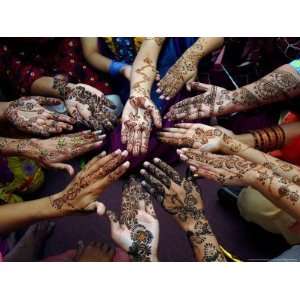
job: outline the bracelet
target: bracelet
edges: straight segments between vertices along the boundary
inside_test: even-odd
[[[119,62],[114,60],[113,59],[109,67],[109,74],[114,77],[120,74],[122,70],[126,65],[127,67],[127,64],[123,62]]]
[[[275,126],[270,128],[262,129],[255,131],[250,131],[250,132],[254,138],[255,148],[263,151],[266,152],[273,150],[282,148],[284,146],[286,138],[285,133],[281,126]]]

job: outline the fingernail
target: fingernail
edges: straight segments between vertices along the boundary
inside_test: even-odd
[[[180,160],[181,159],[184,161],[188,160],[188,156],[187,158],[186,156],[181,154],[180,156]]]
[[[102,151],[100,154],[100,156],[105,156],[106,155],[106,151]]]
[[[128,155],[128,151],[126,150],[124,150],[121,155],[125,157]]]
[[[115,151],[114,154],[120,154],[122,151],[119,149]]]
[[[159,93],[162,91],[159,89],[157,89],[156,92]]]
[[[167,97],[166,100],[170,100],[170,97]]]
[[[147,161],[142,164],[146,167],[147,167],[151,164]]]
[[[179,155],[182,154],[182,150],[181,149],[177,149],[176,151],[178,155],[179,153]]]
[[[185,152],[189,149],[186,148],[181,148],[182,151]]]
[[[147,172],[143,169],[141,169],[140,172],[141,174],[145,174]]]
[[[127,162],[123,163],[123,167],[128,168],[130,166],[130,162],[129,161],[125,161]]]
[[[163,100],[164,98],[164,96],[163,95],[158,98]]]
[[[95,134],[98,135],[102,133],[102,130],[101,130],[94,131]]]
[[[103,139],[107,136],[104,134],[103,135],[99,135],[98,138],[99,139]]]
[[[144,186],[146,186],[146,182],[144,181],[143,181],[140,183]]]
[[[196,167],[192,166],[190,166],[190,170],[194,172],[197,170]]]
[[[103,141],[100,141],[96,142],[96,145],[99,146],[103,144]]]

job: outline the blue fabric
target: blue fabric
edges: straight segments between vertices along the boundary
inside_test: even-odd
[[[293,60],[292,63],[291,61],[289,65],[292,66],[300,75],[300,59],[295,59],[297,60]]]
[[[294,246],[293,246],[289,249],[277,257],[271,260],[273,262],[299,262],[300,260],[300,245],[296,245]]]

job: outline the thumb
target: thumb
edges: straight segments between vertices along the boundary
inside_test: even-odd
[[[35,100],[41,105],[58,105],[63,103],[60,99],[47,97],[37,97]]]
[[[99,216],[105,215],[104,214],[106,209],[105,205],[101,202],[96,201],[91,203],[84,209],[87,211],[96,211]]]
[[[210,89],[211,85],[198,82],[191,82],[190,84],[191,90],[201,93],[207,92]]]
[[[192,83],[196,82],[195,81],[197,76],[197,73],[195,73],[186,83],[186,88],[190,93],[192,89],[192,86],[191,88]]]
[[[110,222],[111,226],[111,230],[112,232],[116,230],[117,229],[119,229],[120,225],[115,213],[114,212],[110,210],[106,210],[106,214]]]
[[[63,170],[69,173],[70,176],[73,176],[75,172],[73,167],[69,164],[59,163],[52,163],[45,166],[49,166],[47,167],[60,170]]]
[[[148,99],[144,104],[144,108],[150,113],[153,120],[154,124],[157,128],[161,128],[162,126],[162,119],[159,111],[155,105],[154,106],[153,102]]]

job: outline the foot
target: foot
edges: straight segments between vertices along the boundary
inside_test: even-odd
[[[78,241],[78,247],[77,252],[75,256],[74,261],[79,262],[110,262],[114,259],[113,258],[115,252],[113,248],[107,244],[100,242],[92,242],[87,245],[86,248],[81,240],[79,243]]]
[[[55,226],[54,222],[45,221],[33,225],[29,227],[29,228],[24,235],[12,250],[5,256],[4,261],[11,262],[28,262],[37,261],[41,259],[41,254],[44,247],[46,241],[51,234]]]

